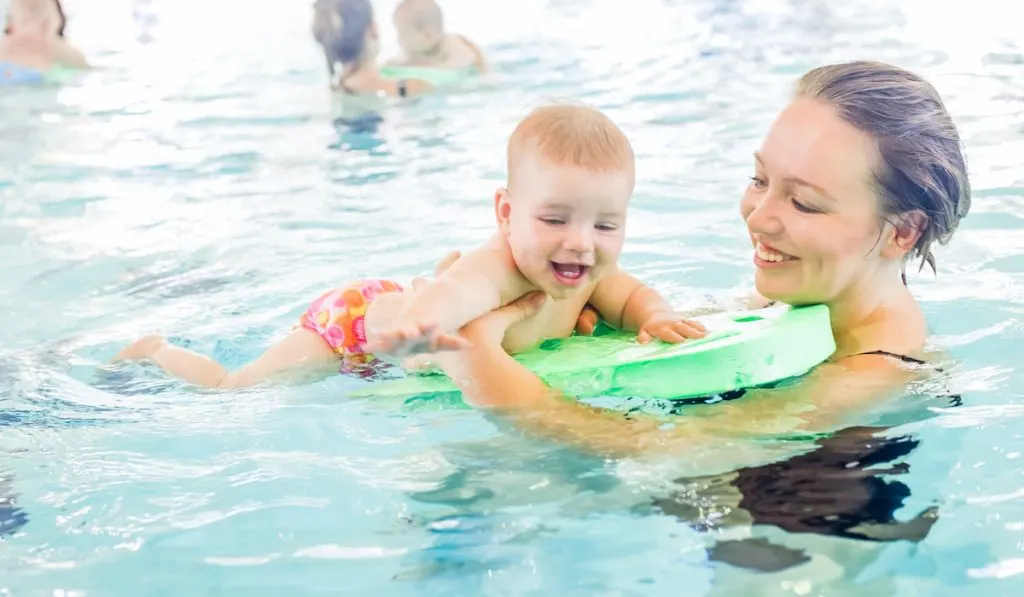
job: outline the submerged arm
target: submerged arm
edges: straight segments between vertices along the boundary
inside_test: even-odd
[[[498,310],[463,328],[463,334],[474,345],[471,349],[447,355],[438,363],[462,391],[468,402],[497,413],[522,430],[608,456],[636,456],[648,454],[680,452],[702,446],[717,445],[732,438],[764,437],[797,432],[821,432],[836,428],[852,415],[897,393],[913,377],[910,372],[895,365],[884,357],[870,356],[851,357],[839,363],[821,365],[799,385],[772,390],[751,390],[742,398],[733,402],[692,408],[685,417],[676,417],[671,420],[642,415],[628,419],[621,413],[589,406],[548,387],[534,374],[503,351],[500,346],[500,334],[516,320],[530,314],[530,308],[521,300],[508,307]]]

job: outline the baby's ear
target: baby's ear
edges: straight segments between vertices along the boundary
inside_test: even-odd
[[[511,205],[509,199],[509,193],[507,187],[501,187],[496,190],[494,198],[495,204],[495,214],[497,223],[500,229],[506,234],[508,233],[508,226],[511,210]]]

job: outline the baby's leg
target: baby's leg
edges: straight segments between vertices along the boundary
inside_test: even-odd
[[[315,299],[300,319],[299,325],[277,344],[269,349],[254,361],[234,372],[229,372],[221,365],[208,357],[168,344],[161,336],[147,336],[122,351],[114,358],[124,360],[151,360],[169,373],[190,383],[212,388],[238,388],[256,385],[290,372],[299,372],[318,377],[329,371],[337,372],[339,358],[362,353],[366,342],[364,319],[368,306],[378,295],[402,291],[400,286],[389,281],[368,280],[330,291]]]
[[[189,350],[169,344],[160,336],[146,336],[116,355],[114,360],[148,360],[154,362],[169,374],[190,383],[204,387],[228,389],[252,386],[267,381],[288,371],[300,368],[311,369],[316,365],[318,369],[326,370],[326,365],[330,365],[336,370],[337,356],[318,335],[308,330],[299,328],[295,330],[252,362],[237,371],[229,372],[223,366],[212,359]]]
[[[242,387],[259,383],[272,375],[278,376],[288,370],[318,376],[329,370],[337,373],[339,360],[365,354],[368,323],[379,317],[392,317],[404,303],[403,288],[396,283],[385,280],[362,280],[328,292],[315,300],[301,317],[299,324],[290,334],[252,363],[238,371],[229,374],[221,382],[220,387]]]

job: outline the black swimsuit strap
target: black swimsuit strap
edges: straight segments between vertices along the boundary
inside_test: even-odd
[[[866,355],[875,355],[888,356],[909,363],[926,365],[927,362],[913,357],[881,350],[876,350],[856,354],[851,356]],[[771,301],[765,307],[770,307],[775,305],[778,301]]]
[[[908,363],[919,364],[923,365],[928,363],[926,361],[905,355],[890,352],[881,350],[876,350],[856,354],[851,356],[866,355],[875,355],[888,356]]]

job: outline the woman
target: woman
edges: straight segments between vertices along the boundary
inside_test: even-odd
[[[51,75],[62,69],[85,69],[89,66],[84,56],[67,42],[63,35],[66,20],[59,3],[52,0],[13,0],[8,8],[5,34],[0,41],[0,84],[36,83],[45,81]]]
[[[312,27],[313,36],[323,49],[334,88],[353,95],[368,94],[405,97],[423,93],[433,88],[428,82],[417,79],[386,79],[381,74],[376,62],[380,52],[378,31],[370,0],[317,0],[314,6],[314,17]],[[335,72],[340,65],[340,73]]]
[[[754,158],[754,173],[739,206],[753,246],[758,307],[774,301],[795,305],[821,303],[829,306],[837,351],[795,386],[739,392],[743,399],[686,409],[687,417],[668,427],[663,419],[636,417],[629,419],[561,397],[501,350],[500,342],[507,326],[529,315],[543,297],[527,296],[466,326],[462,331],[475,348],[438,357],[438,363],[473,403],[501,412],[520,427],[612,455],[669,452],[704,441],[718,443],[732,437],[837,429],[852,415],[900,391],[928,357],[924,354],[926,323],[922,312],[906,285],[904,268],[912,258],[935,268],[931,245],[948,243],[970,206],[970,188],[958,133],[936,90],[915,74],[890,65],[861,61],[814,68],[800,79],[791,103],[779,114]],[[593,314],[583,313],[579,327],[593,329]]]

